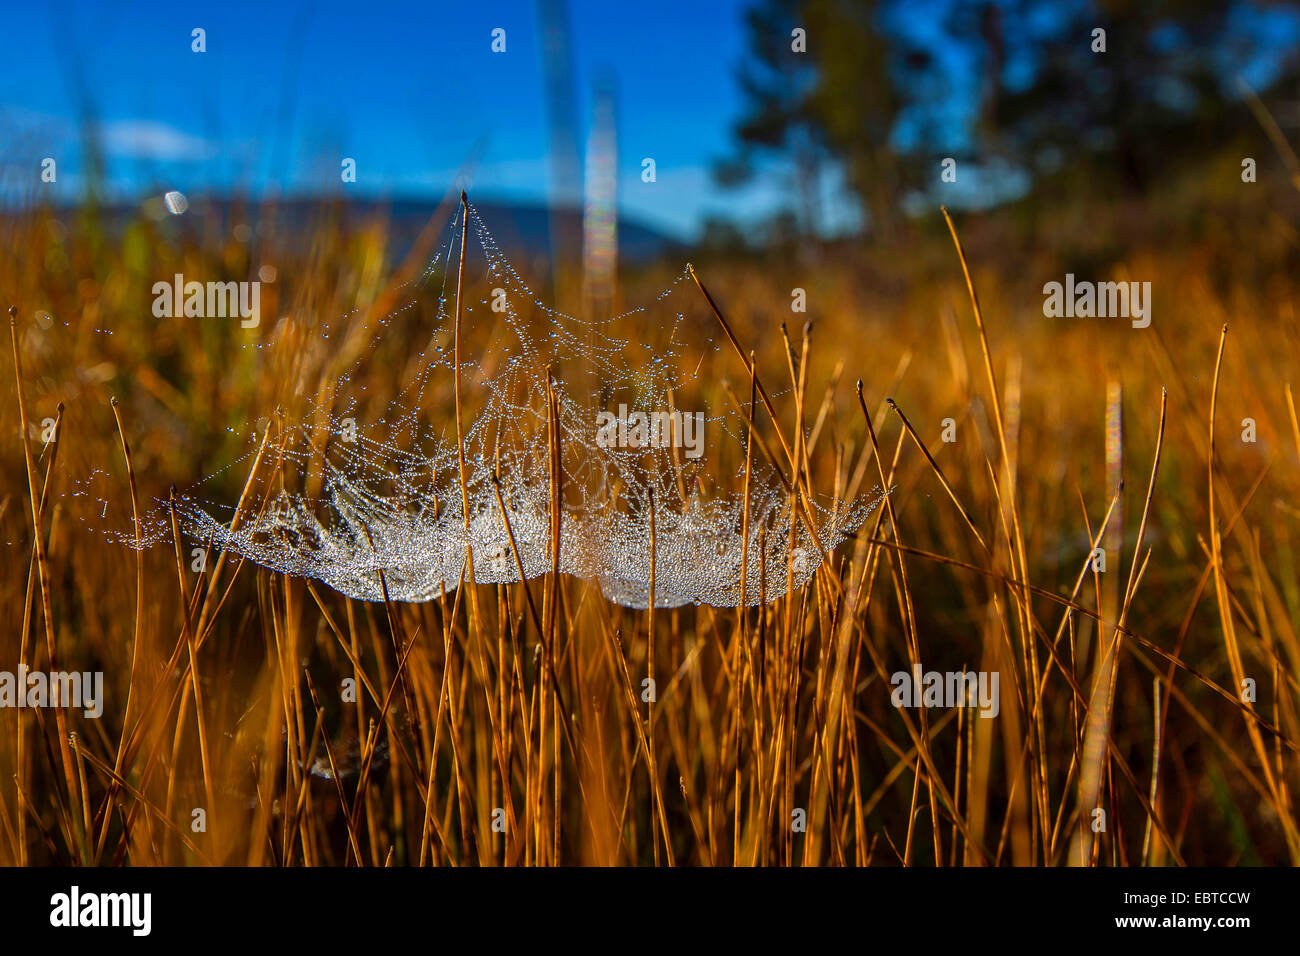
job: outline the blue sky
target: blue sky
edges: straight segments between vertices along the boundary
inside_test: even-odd
[[[46,155],[59,162],[54,199],[73,202],[85,192],[81,121],[89,116],[103,150],[108,191],[118,198],[175,189],[188,194],[276,188],[296,195],[343,189],[367,197],[442,197],[467,161],[472,162],[471,197],[546,202],[550,192],[549,142],[537,0],[371,0],[280,0],[276,2],[160,0],[0,0],[0,197],[30,192]],[[722,190],[711,179],[712,162],[730,153],[732,128],[743,107],[735,73],[746,52],[743,0],[567,0],[579,145],[585,143],[596,81],[613,80],[619,123],[619,200],[624,214],[684,240],[694,238],[709,215],[753,222],[788,204],[786,183],[770,175],[741,190]],[[905,7],[906,29],[942,52],[949,73],[960,74],[972,68],[955,45],[939,40],[946,0],[917,0]],[[1294,5],[1250,14],[1250,30],[1271,38],[1275,52],[1293,48],[1298,28]],[[975,84],[952,81],[946,127],[960,138]],[[853,203],[837,201],[832,180],[822,209],[844,218],[822,224],[832,230],[855,225]],[[1246,73],[1261,85],[1278,61],[1266,55]],[[343,156],[356,160],[357,182],[343,187],[338,174]],[[192,29],[206,30],[206,53],[192,52]],[[492,52],[492,30],[506,30],[506,52]],[[656,162],[656,182],[641,181],[642,160]]]
[[[346,188],[371,196],[441,196],[469,156],[478,155],[471,195],[544,201],[549,188],[548,135],[535,0],[494,3],[445,0],[403,3],[326,1],[310,3],[4,2],[0,35],[0,122],[13,139],[4,152],[9,163],[26,152],[58,158],[58,188],[73,199],[84,185],[78,130],[80,116],[93,116],[103,146],[108,184],[115,193],[132,194],[158,186],[193,193],[278,184],[291,193]],[[742,108],[734,71],[744,52],[743,0],[658,0],[651,4],[568,0],[580,140],[585,142],[594,82],[612,76],[618,97],[620,203],[625,214],[685,238],[694,234],[708,213],[757,216],[777,205],[778,195],[771,185],[724,193],[711,184],[710,162],[729,151],[731,123]],[[357,184],[341,187],[338,164],[344,155],[357,161]],[[205,29],[207,53],[191,52],[191,30]],[[641,161],[655,158],[657,182],[641,182]],[[506,53],[491,52],[492,29],[506,30]]]

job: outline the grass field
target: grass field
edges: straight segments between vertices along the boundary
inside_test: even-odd
[[[749,349],[777,414],[756,411],[754,457],[794,450],[793,485],[834,498],[879,484],[896,490],[803,588],[754,610],[702,606],[636,611],[609,603],[592,583],[562,575],[465,589],[426,604],[352,602],[318,582],[271,573],[233,555],[192,572],[188,547],[131,550],[86,527],[76,483],[99,471],[120,529],[131,530],[133,511],[248,454],[277,409],[335,379],[363,350],[362,318],[387,314],[400,300],[384,222],[346,230],[326,205],[311,235],[242,242],[214,227],[175,231],[144,218],[112,233],[87,212],[39,210],[5,220],[0,295],[18,309],[2,372],[0,656],[6,668],[103,670],[106,702],[99,720],[72,709],[0,709],[0,863],[338,865],[668,864],[685,865],[1297,864],[1300,715],[1300,434],[1294,390],[1300,352],[1294,219],[1277,198],[1244,209],[1221,203],[1177,233],[1130,236],[1121,261],[1100,237],[1124,233],[1081,212],[1054,224],[1062,238],[1019,244],[994,215],[920,216],[902,249],[699,259],[696,270],[737,342],[733,348],[699,288],[678,289],[691,308],[688,345],[701,353],[700,398],[719,408],[750,391]],[[258,330],[228,320],[154,319],[150,287],[175,273],[242,280],[273,264]],[[1065,275],[1152,282],[1152,323],[1042,316],[1042,285]],[[997,672],[1001,706],[994,720],[966,707],[893,707],[892,674],[923,670]],[[380,394],[405,377],[420,334],[415,313],[388,328],[364,386]],[[683,264],[670,263],[625,277],[619,297],[628,306],[652,300]],[[453,382],[432,382],[429,409],[446,424],[456,415]],[[239,501],[247,467],[214,483],[225,502]],[[356,311],[356,321],[322,336],[321,323]],[[792,288],[807,290],[808,313],[791,313]],[[717,468],[715,485],[738,492],[732,468]]]

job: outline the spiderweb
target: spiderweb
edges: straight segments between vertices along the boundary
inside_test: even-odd
[[[719,350],[697,315],[698,301],[685,268],[650,306],[611,317],[578,317],[544,306],[510,264],[471,204],[449,223],[441,244],[421,275],[402,288],[406,302],[376,322],[369,343],[351,367],[291,417],[282,409],[257,426],[262,440],[227,468],[252,471],[241,503],[211,500],[214,475],[154,506],[141,520],[143,547],[172,541],[172,515],[183,536],[212,551],[226,550],[277,572],[316,579],[352,599],[426,601],[454,592],[462,580],[508,584],[552,569],[553,501],[559,498],[559,571],[597,582],[610,601],[638,608],[686,605],[753,606],[804,586],[827,556],[861,525],[882,498],[878,490],[850,501],[805,498],[794,507],[786,479],[753,448],[745,519],[746,403],[722,403],[716,383],[701,377],[705,356]],[[461,442],[457,438],[454,407],[456,287],[462,232],[466,249],[460,330]],[[432,333],[414,359],[400,348],[411,323]],[[386,404],[374,382],[400,378]],[[134,546],[134,529],[113,536]],[[460,445],[464,451],[464,497],[461,482]]]

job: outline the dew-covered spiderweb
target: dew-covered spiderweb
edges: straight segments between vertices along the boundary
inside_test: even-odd
[[[685,268],[653,302],[617,316],[574,316],[546,307],[511,266],[472,204],[458,210],[424,272],[401,289],[403,304],[370,323],[368,345],[346,371],[293,412],[277,408],[256,424],[247,455],[222,470],[250,476],[242,500],[214,500],[215,474],[154,503],[141,522],[145,547],[171,541],[173,514],[183,537],[212,552],[227,551],[278,572],[315,579],[354,599],[426,601],[450,594],[471,577],[479,583],[515,582],[551,571],[553,500],[560,498],[558,570],[597,583],[609,600],[633,608],[647,608],[652,590],[656,607],[757,605],[804,585],[830,553],[860,526],[880,500],[879,490],[847,502],[814,495],[793,507],[788,475],[751,448],[748,522],[744,515],[749,374],[724,342]],[[456,288],[463,230],[465,253],[460,334],[461,443],[455,413]],[[715,379],[728,362],[736,385],[730,393]],[[135,544],[134,528],[115,532],[119,542]],[[459,443],[465,460],[463,496]]]

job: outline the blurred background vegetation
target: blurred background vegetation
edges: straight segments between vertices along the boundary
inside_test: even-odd
[[[783,171],[791,199],[770,234],[809,238],[825,234],[828,217],[823,181],[840,176],[861,208],[860,232],[881,242],[896,241],[914,216],[942,201],[955,208],[999,209],[999,220],[1014,227],[1005,238],[1087,244],[1091,230],[1044,229],[1045,224],[1113,214],[1124,217],[1127,227],[1106,232],[1111,242],[1130,246],[1201,234],[1206,226],[1233,228],[1214,213],[1244,198],[1238,174],[1244,157],[1257,160],[1260,177],[1297,177],[1300,167],[1287,144],[1300,124],[1300,10],[1295,4],[1233,0],[1198,2],[994,2],[966,0],[931,6],[902,2],[761,0],[747,14],[750,55],[736,68],[747,111],[733,129],[738,148],[715,166],[715,179],[723,186],[740,184],[775,167]],[[788,39],[797,28],[807,30],[806,52],[794,52]],[[940,179],[944,159],[955,160],[955,183]],[[729,226],[721,219],[711,225],[713,238],[727,237]],[[1273,224],[1242,218],[1253,229]]]

